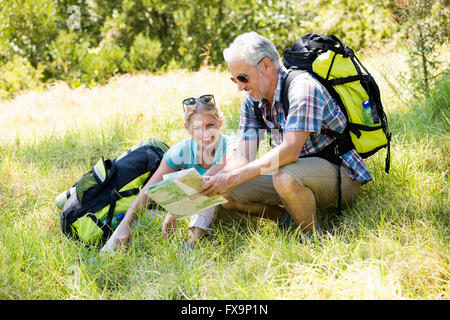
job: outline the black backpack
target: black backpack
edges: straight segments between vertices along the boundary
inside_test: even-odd
[[[291,70],[282,87],[282,103],[286,117],[289,109],[288,90],[293,79],[300,73],[309,72],[322,84],[339,105],[347,120],[347,125],[342,133],[335,132],[322,128],[322,134],[332,137],[335,142],[317,154],[309,155],[322,157],[338,165],[342,164],[339,157],[354,148],[362,158],[367,158],[383,148],[387,147],[385,166],[385,172],[388,173],[390,168],[390,146],[391,134],[381,101],[379,88],[373,77],[361,63],[351,48],[345,45],[335,36],[327,36],[314,33],[303,35],[293,46],[284,49],[284,66]],[[261,128],[266,130],[270,133],[262,117],[258,102],[254,102],[254,111]],[[339,184],[338,210],[340,211],[340,182]],[[368,107],[371,112],[366,113]]]
[[[72,187],[57,197],[57,206],[63,209],[60,216],[61,229],[64,233],[88,244],[103,244],[112,233],[115,227],[112,223],[121,213],[125,213],[143,186],[157,169],[165,153],[169,147],[162,141],[155,139],[149,139],[140,143],[115,159],[107,159],[101,158],[92,169],[85,173]]]

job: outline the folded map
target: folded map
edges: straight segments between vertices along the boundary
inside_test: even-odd
[[[200,188],[205,182],[201,176],[195,168],[192,168],[184,170],[178,171],[164,176],[164,180],[151,186],[146,190],[149,197],[173,216],[177,219],[183,219],[199,213],[213,207],[228,202],[225,198],[219,195],[208,197],[198,192]]]

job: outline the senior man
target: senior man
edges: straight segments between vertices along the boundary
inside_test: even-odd
[[[348,205],[354,200],[362,184],[366,183],[372,179],[366,165],[356,151],[352,149],[335,161],[330,155],[333,139],[320,133],[323,128],[342,133],[346,124],[346,119],[340,108],[320,82],[307,72],[297,75],[290,84],[288,94],[289,109],[286,116],[282,104],[282,87],[289,72],[282,64],[276,48],[269,40],[255,32],[250,32],[239,35],[223,53],[233,80],[238,85],[238,90],[246,92],[240,111],[240,140],[238,148],[227,156],[226,166],[210,177],[201,190],[205,195],[222,194],[231,200],[230,208],[233,200],[243,203],[260,202],[273,205],[282,204],[286,210],[283,219],[291,217],[304,234],[322,233],[317,221],[316,207],[328,208],[336,204],[338,197],[338,181],[341,181],[342,205]],[[255,114],[255,108],[260,108],[265,125],[270,128],[271,140],[275,142],[276,146],[259,158],[255,160],[257,145],[259,145],[261,124]]]

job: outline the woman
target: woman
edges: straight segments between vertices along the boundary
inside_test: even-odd
[[[183,100],[184,120],[184,125],[191,137],[178,142],[166,152],[157,170],[142,189],[131,205],[116,231],[116,248],[131,241],[131,224],[137,218],[136,214],[148,207],[152,201],[145,192],[150,186],[162,180],[163,175],[183,169],[194,168],[202,175],[220,170],[225,164],[225,153],[235,149],[237,144],[236,137],[221,134],[220,129],[223,123],[223,116],[216,106],[213,94],[209,94],[198,97],[192,97]],[[208,231],[215,215],[214,207],[192,217],[189,226],[189,233],[188,244],[192,245]],[[282,214],[281,208],[259,204],[246,205],[238,203],[231,201],[223,206],[227,209],[236,209],[252,214],[258,214],[264,211],[265,215],[270,218],[279,218]],[[162,232],[165,239],[177,225],[177,220],[171,215],[167,214],[162,227]]]

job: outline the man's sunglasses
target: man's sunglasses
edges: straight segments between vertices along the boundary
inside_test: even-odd
[[[188,106],[195,105],[197,102],[197,100],[204,104],[206,104],[213,100],[215,105],[215,103],[214,96],[211,94],[205,94],[207,95],[203,95],[198,98],[193,97],[187,98],[182,101],[183,107],[183,111],[185,111],[184,105]]]
[[[236,77],[230,77],[230,78],[233,82],[237,84],[238,82],[238,81],[242,83],[247,84],[249,81],[249,75],[241,74]],[[267,57],[263,57],[256,65],[255,67],[257,67],[263,59]]]

